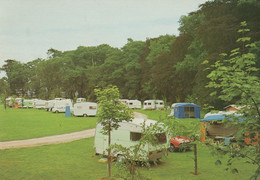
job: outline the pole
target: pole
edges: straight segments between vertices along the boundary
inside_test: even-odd
[[[194,156],[195,170],[194,175],[198,175],[198,170],[197,167],[198,169],[197,164],[197,144],[194,144]]]

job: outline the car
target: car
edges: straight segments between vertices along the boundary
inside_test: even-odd
[[[195,141],[193,139],[182,136],[172,137],[171,135],[170,140],[170,146],[169,151],[172,152],[181,151],[185,151],[190,150],[191,146],[192,146],[191,142]]]

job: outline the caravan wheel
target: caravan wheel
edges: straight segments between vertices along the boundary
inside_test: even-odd
[[[88,115],[87,114],[83,114],[83,117],[87,117]]]
[[[55,113],[59,113],[58,109],[57,111],[56,109]]]

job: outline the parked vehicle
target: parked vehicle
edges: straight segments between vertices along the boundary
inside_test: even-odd
[[[204,142],[206,137],[210,138],[216,141],[224,141],[225,138],[230,138],[232,141],[236,135],[238,131],[238,128],[234,126],[227,126],[227,121],[222,121],[225,119],[229,120],[233,120],[230,116],[238,117],[239,121],[243,121],[244,120],[243,118],[239,118],[241,116],[238,114],[236,114],[236,111],[231,111],[223,112],[225,111],[220,111],[216,113],[207,113],[202,120],[199,121],[202,123],[201,128],[201,134],[203,134],[203,140],[201,139],[202,142]]]
[[[163,110],[164,108],[164,101],[162,100],[155,100],[155,106],[157,110]]]
[[[48,111],[52,111],[52,107],[53,108],[56,101],[57,100],[50,100],[46,102],[45,105],[45,110]]]
[[[120,102],[126,105],[127,105],[127,104],[129,100],[127,99],[119,99]]]
[[[90,116],[96,116],[97,110],[97,103],[91,102],[81,102],[79,103],[75,103],[72,111],[72,114],[74,114],[74,116],[81,116],[85,117]]]
[[[86,102],[86,98],[77,98],[76,101],[77,102],[75,103]]]
[[[155,101],[153,100],[145,100],[143,104],[143,109],[146,110],[151,110],[155,109]]]
[[[40,100],[40,99],[36,101],[35,104],[35,108],[38,109],[44,109],[45,107],[46,100]]]
[[[141,109],[141,101],[137,100],[128,100],[127,102],[127,106],[132,109]]]
[[[72,107],[72,101],[69,99],[63,99],[65,100],[61,100],[55,101],[54,107],[52,108],[52,112],[59,113],[65,113],[66,109],[66,106],[70,106],[71,109]]]
[[[33,103],[35,102],[31,99],[24,99],[23,104],[23,108],[33,108]]]
[[[184,151],[190,150],[191,146],[192,146],[191,142],[195,140],[186,137],[180,136],[176,136],[178,137],[170,137],[170,146],[169,151],[171,152],[182,151],[186,150]]]
[[[57,97],[59,98],[55,98],[54,100],[59,100],[57,101],[64,100],[66,99],[64,98]]]
[[[160,110],[164,109],[164,104],[163,100],[145,100],[143,104],[143,109],[146,110]]]
[[[136,118],[130,122],[126,122],[126,121],[119,123],[120,127],[116,130],[111,131],[111,145],[116,144],[121,145],[127,148],[136,145],[141,138],[142,136],[142,130],[143,132],[142,126],[143,124],[147,127],[151,125],[154,125],[157,121],[152,120],[148,119]],[[169,139],[165,132],[161,132],[156,134],[156,135],[158,139],[158,144],[154,145],[146,145],[143,150],[147,153],[143,154],[144,158],[150,161],[157,160],[161,158],[163,158],[162,157],[169,147]],[[98,154],[102,154],[107,155],[108,141],[108,135],[105,135],[101,133],[102,129],[102,126],[99,122],[96,126],[94,145],[95,150],[97,155]],[[121,156],[120,152],[119,152],[114,156]]]

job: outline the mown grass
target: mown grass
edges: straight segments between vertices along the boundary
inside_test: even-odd
[[[101,156],[90,157],[95,154],[94,147],[94,137],[86,139],[57,145],[53,145],[29,148],[4,150],[0,150],[0,179],[3,180],[29,179],[29,180],[40,179],[101,179],[107,176],[107,164],[98,162]],[[198,147],[198,169],[199,175],[193,175],[194,170],[193,151],[170,153],[167,157],[163,158],[158,166],[153,166],[149,169],[143,168],[139,168],[141,172],[144,176],[153,180],[167,179],[180,180],[192,179],[199,180],[209,179],[220,180],[226,179],[230,180],[245,179],[249,179],[255,170],[255,166],[243,162],[243,159],[236,162],[234,166],[239,170],[239,174],[235,174],[225,171],[226,166],[224,165],[227,160],[227,156],[222,158],[223,165],[217,167],[215,164],[217,157],[212,157],[208,148],[204,145],[200,144]],[[5,139],[15,139],[28,138],[46,135],[57,134],[91,128],[95,126],[96,118],[78,118],[74,117],[66,118],[64,114],[56,114],[39,110],[29,109],[9,109],[5,112],[0,110],[0,138]],[[157,120],[164,116],[168,116],[169,112],[159,111],[146,111],[140,110],[139,112],[147,114],[149,118]],[[118,172],[115,167],[116,163],[113,163],[112,170],[112,175],[125,173],[123,172]],[[181,122],[188,126],[189,122],[196,120],[194,119],[185,119]]]
[[[2,107],[0,110],[0,141],[16,140],[34,138],[46,136],[66,133],[78,131],[93,128],[95,127],[97,119],[96,117],[89,117],[85,118],[81,117],[65,117],[64,113],[57,114],[49,112],[43,110],[31,109],[20,109],[8,108],[5,112]]]
[[[107,176],[107,164],[98,162],[101,156],[90,157],[95,154],[93,147],[94,137],[82,140],[76,141],[69,143],[30,148],[5,150],[0,151],[0,179],[4,180],[29,179],[27,180],[42,179],[61,179],[65,180],[78,179],[87,179],[91,180],[100,179]],[[157,166],[153,166],[149,169],[143,168],[140,169],[141,173],[153,180],[185,180],[189,179],[200,180],[206,180],[210,179],[219,180],[227,179],[230,180],[249,179],[250,176],[255,169],[252,165],[243,163],[241,159],[235,164],[239,171],[239,174],[233,174],[224,170],[225,166],[224,165],[218,166],[215,165],[216,158],[211,156],[208,148],[201,145],[198,148],[198,169],[199,175],[193,175],[194,169],[193,152],[171,153],[166,157],[162,159],[160,164]],[[114,162],[112,168],[112,175],[126,173],[124,172],[117,172],[115,166],[116,162]],[[225,156],[222,161],[226,161]]]

